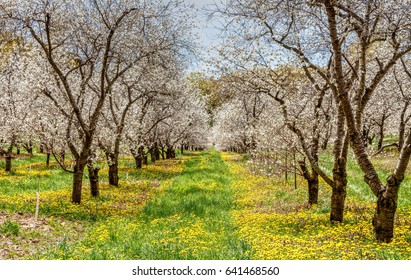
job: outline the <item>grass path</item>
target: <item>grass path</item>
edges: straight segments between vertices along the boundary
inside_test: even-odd
[[[50,258],[113,259],[248,259],[252,256],[249,246],[237,236],[230,212],[235,208],[231,187],[232,176],[218,151],[209,151],[185,161],[182,173],[174,178],[162,193],[146,203],[137,216],[129,216],[122,219],[115,217],[94,224],[82,241],[75,243],[60,242],[58,246],[44,253],[43,257]]]

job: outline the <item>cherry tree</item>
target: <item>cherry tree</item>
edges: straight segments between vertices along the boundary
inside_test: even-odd
[[[259,40],[259,44],[274,46],[283,52],[283,57],[291,57],[296,59],[304,70],[306,76],[313,84],[322,87],[329,87],[337,105],[336,116],[337,123],[336,140],[334,148],[335,163],[341,162],[342,166],[334,170],[333,175],[339,177],[334,183],[341,183],[341,187],[336,189],[336,196],[345,197],[345,158],[348,142],[350,143],[358,162],[365,176],[365,181],[378,199],[373,222],[374,231],[378,241],[390,242],[393,236],[394,220],[398,196],[398,191],[411,155],[411,137],[407,138],[398,158],[397,167],[387,179],[387,184],[382,183],[367,153],[362,135],[362,125],[364,111],[382,80],[397,62],[411,51],[410,35],[410,5],[405,1],[347,1],[343,2],[327,0],[319,1],[259,1],[237,0],[228,2],[226,6],[217,10],[229,18],[231,24],[241,31],[246,41]],[[319,171],[317,162],[309,157],[311,165]],[[373,51],[376,47],[382,45],[384,51]],[[345,125],[349,133],[345,134]]]
[[[67,119],[66,136],[69,149],[74,158],[72,199],[73,203],[80,203],[83,173],[92,153],[92,148],[99,120],[107,98],[115,85],[133,66],[164,49],[170,49],[170,40],[174,38],[181,25],[174,25],[171,16],[178,11],[178,1],[172,2],[166,5],[160,2],[120,1],[45,1],[41,0],[33,1],[20,0],[12,2],[3,0],[0,6],[7,28],[23,33],[26,40],[33,43],[41,49],[46,68],[52,73],[53,90],[45,87],[42,91]]]
[[[170,116],[159,123],[159,131],[158,135],[160,145],[166,149],[166,158],[175,158],[175,150],[177,146],[183,147],[187,143],[197,147],[207,147],[209,140],[207,136],[208,126],[208,117],[205,104],[205,98],[201,95],[199,90],[194,88],[185,78],[182,77],[178,79],[178,86],[176,89],[176,94],[172,99],[172,105],[167,109]]]
[[[38,97],[35,93],[35,88],[37,84],[34,81],[35,76],[39,74],[34,64],[30,62],[33,53],[27,50],[22,46],[17,43],[12,43],[10,50],[4,50],[1,59],[0,74],[0,151],[5,157],[5,171],[11,171],[12,149],[20,143],[31,143],[33,139],[33,128],[38,115],[36,115],[36,106],[39,108]]]

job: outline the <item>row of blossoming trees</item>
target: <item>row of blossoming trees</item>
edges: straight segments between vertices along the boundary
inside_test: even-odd
[[[377,241],[390,242],[393,237],[394,221],[398,198],[398,191],[404,178],[411,154],[411,111],[409,107],[411,99],[411,1],[364,0],[360,1],[316,0],[312,1],[256,0],[237,0],[228,2],[226,6],[215,7],[214,15],[227,20],[225,27],[226,42],[220,47],[221,63],[216,66],[223,74],[218,82],[218,89],[226,101],[215,115],[215,142],[224,148],[239,151],[249,151],[266,156],[266,161],[279,162],[278,158],[270,159],[270,151],[284,151],[296,148],[298,169],[308,184],[310,205],[317,203],[319,177],[332,188],[330,221],[343,222],[347,183],[347,154],[352,151],[364,175],[364,180],[376,197],[376,204],[373,226]],[[386,178],[378,174],[370,157],[384,149],[384,134],[396,136],[388,145],[396,146],[398,151],[395,155],[397,162],[396,166]],[[333,151],[332,172],[326,171],[327,164],[321,162],[320,151],[328,147]],[[378,141],[377,148],[370,150],[370,144],[375,137]]]
[[[109,168],[109,183],[116,186],[119,182],[118,168],[119,155],[126,152],[132,154],[139,168],[147,159],[147,154],[154,161],[162,157],[175,158],[175,149],[180,146],[195,145],[204,145],[204,135],[207,128],[206,117],[202,98],[184,76],[185,58],[191,51],[189,9],[177,1],[164,1],[48,0],[5,0],[0,2],[1,31],[0,118],[0,156],[4,156],[6,172],[12,168],[12,150],[15,146],[24,148],[31,154],[35,145],[49,157],[53,156],[63,169],[73,174],[72,202],[81,203],[83,177],[86,167],[89,174],[92,196],[99,196],[97,162],[100,154],[104,155]]]

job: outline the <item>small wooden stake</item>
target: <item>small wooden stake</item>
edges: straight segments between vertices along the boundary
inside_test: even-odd
[[[39,206],[39,202],[40,196],[38,192],[36,192],[36,205],[35,216],[35,220],[36,222],[38,218]]]

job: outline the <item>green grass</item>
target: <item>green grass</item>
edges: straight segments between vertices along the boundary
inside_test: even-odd
[[[365,202],[372,201],[376,201],[376,198],[370,188],[365,182],[363,173],[361,169],[358,165],[354,157],[351,153],[348,155],[347,166],[347,177],[348,181],[347,192],[347,196]],[[392,151],[392,152],[371,158],[371,159],[382,182],[385,183],[385,181],[395,168],[398,156],[397,151]],[[410,179],[411,175],[411,168],[408,168],[405,178],[400,187],[398,205],[401,206],[411,206],[411,183]],[[333,156],[330,152],[320,154],[320,164],[329,176],[332,176]],[[323,188],[328,188],[328,186],[323,186]]]
[[[9,235],[13,235],[17,236],[19,234],[20,228],[21,227],[19,223],[13,221],[7,220],[0,226],[0,234]]]
[[[409,257],[407,249],[411,240],[407,225],[411,209],[410,170],[400,190],[396,237],[398,243],[379,249],[379,245],[374,242],[370,220],[373,213],[375,197],[363,180],[363,175],[351,154],[348,161],[348,189],[345,222],[340,225],[329,224],[330,199],[331,189],[322,183],[320,187],[319,206],[308,208],[306,182],[299,177],[297,190],[293,184],[284,184],[284,178],[261,175],[250,172],[246,163],[248,156],[211,151],[186,153],[175,160],[161,160],[140,170],[135,169],[133,157],[127,156],[121,157],[119,168],[120,174],[120,187],[109,186],[107,182],[108,167],[100,161],[101,197],[91,199],[86,173],[84,177],[83,198],[81,206],[70,203],[71,187],[71,174],[61,171],[54,163],[50,168],[45,167],[45,155],[37,155],[13,160],[13,173],[0,172],[0,238],[0,246],[8,246],[10,240],[21,247],[7,258],[26,259],[230,259],[315,258],[319,256],[327,258],[365,258],[400,259]],[[395,166],[395,152],[390,152],[372,159],[383,179]],[[331,174],[332,156],[329,152],[321,155],[322,166]],[[35,192],[40,192],[40,217],[38,222],[34,222]],[[343,249],[334,249],[344,243]]]
[[[59,241],[45,248],[42,253],[36,253],[32,257],[38,259],[184,259],[250,259],[252,251],[249,245],[238,237],[230,212],[235,208],[231,185],[232,177],[227,167],[217,151],[210,151],[199,155],[185,155],[189,158],[184,162],[183,169],[180,174],[174,169],[167,170],[168,161],[159,161],[154,169],[140,171],[140,179],[149,180],[154,180],[164,179],[165,189],[143,205],[140,211],[120,217],[116,215],[109,215],[101,217],[94,221],[83,219],[83,224],[88,228],[81,239],[76,241],[71,239],[68,235],[62,234]],[[130,175],[139,171],[130,171]]]

